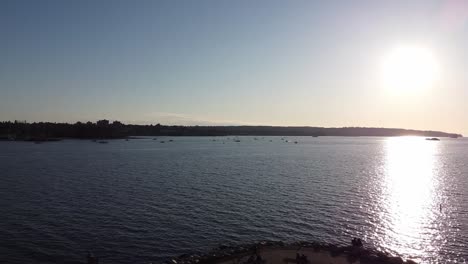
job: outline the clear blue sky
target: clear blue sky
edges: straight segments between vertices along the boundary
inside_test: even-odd
[[[0,120],[57,121],[73,122],[106,118],[135,123],[307,125],[312,126],[371,126],[442,130],[468,134],[468,103],[468,78],[466,74],[468,67],[468,6],[465,1],[145,1],[45,1],[1,0],[0,5]],[[383,88],[379,72],[380,59],[394,47],[401,44],[419,45],[429,49],[434,53],[441,70],[441,79],[434,87],[414,93],[393,93]]]

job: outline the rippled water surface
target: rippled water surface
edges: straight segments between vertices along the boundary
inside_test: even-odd
[[[355,236],[363,238],[366,243],[385,251],[426,263],[465,263],[468,258],[468,139],[443,139],[438,142],[415,138],[390,138],[286,137],[284,141],[279,137],[241,137],[238,143],[231,138],[177,138],[169,138],[108,141],[109,144],[70,140],[40,144],[24,142],[0,142],[0,258],[7,263],[82,263],[88,250],[94,251],[104,263],[139,263],[160,262],[171,256],[213,248],[220,244],[241,243],[262,240],[307,240],[346,244]]]

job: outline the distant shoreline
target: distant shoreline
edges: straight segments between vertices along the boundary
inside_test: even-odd
[[[37,141],[50,141],[64,139],[122,139],[141,136],[252,136],[309,136],[313,137],[328,136],[363,137],[387,137],[406,136],[437,137],[444,137],[455,138],[464,137],[461,134],[438,131],[430,131],[394,128],[352,127],[331,128],[299,126],[295,127],[269,126],[173,126],[157,124],[155,125],[140,125],[124,124],[118,121],[110,122],[107,120],[101,120],[95,123],[90,122],[84,123],[78,122],[74,124],[42,122],[37,123],[17,122],[0,122],[0,140]]]

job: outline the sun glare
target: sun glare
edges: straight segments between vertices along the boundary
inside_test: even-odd
[[[437,79],[439,71],[437,62],[433,54],[430,49],[417,46],[400,46],[389,52],[384,58],[382,65],[382,71],[383,83],[388,90],[399,94],[403,93],[406,94],[424,90],[432,87]]]
[[[440,197],[438,196],[440,192],[440,184],[437,172],[437,158],[439,151],[439,144],[433,144],[434,142],[427,141],[420,137],[397,137],[388,139],[385,144],[386,156],[385,165],[386,173],[383,183],[383,192],[385,204],[385,211],[391,216],[382,220],[388,227],[384,242],[387,247],[403,254],[416,255],[419,253],[426,254],[427,251],[436,250],[434,245],[427,244],[427,241],[420,239],[423,237],[422,232],[428,232],[423,227],[432,223],[437,215],[435,209],[440,203]],[[424,235],[437,237],[439,231],[431,229],[430,233]]]

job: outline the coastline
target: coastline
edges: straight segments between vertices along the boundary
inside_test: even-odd
[[[100,120],[95,123],[89,122],[84,123],[78,122],[73,124],[67,123],[53,123],[47,122],[31,123],[15,121],[15,122],[8,121],[0,122],[0,138],[18,140],[31,139],[64,138],[87,139],[111,139],[126,138],[132,136],[309,136],[313,137],[330,136],[348,136],[353,137],[360,136],[364,137],[371,136],[385,137],[402,136],[418,136],[434,138],[439,137],[459,138],[464,136],[461,134],[430,130],[422,130],[395,128],[363,127],[322,127],[300,126],[198,126],[164,125],[159,124],[153,125],[142,125],[124,124],[118,121],[112,122],[105,120]]]
[[[358,264],[417,264],[412,260],[404,260],[400,257],[391,255],[368,247],[344,246],[314,242],[302,242],[286,243],[279,241],[264,241],[262,242],[233,246],[221,246],[204,254],[186,254],[173,258],[166,262],[168,264],[201,264],[205,263],[214,264],[262,263],[267,264],[278,264],[297,263],[296,258],[296,254],[300,254],[308,257],[305,263],[316,264],[349,264],[353,263]],[[261,260],[254,261],[258,255]]]

